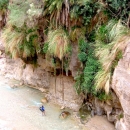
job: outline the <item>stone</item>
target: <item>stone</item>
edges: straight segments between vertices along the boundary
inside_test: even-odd
[[[48,103],[48,100],[44,97],[45,98],[41,99],[41,102],[44,103]]]
[[[113,74],[112,83],[112,87],[116,94],[119,99],[122,108],[124,113],[124,117],[118,121],[117,126],[116,124],[117,130],[130,130],[130,68],[129,70],[130,66],[130,42],[128,42],[127,46],[125,52],[124,50],[123,58],[119,60],[118,64],[115,69]]]
[[[65,106],[61,106],[60,110],[61,108],[61,110],[65,109]]]
[[[43,88],[39,88],[40,91],[44,93],[47,93],[48,91],[48,89]]]
[[[19,85],[22,86],[24,85],[24,82],[22,80]]]
[[[65,111],[61,112],[61,114],[59,116],[60,119],[66,119],[70,114],[71,116],[70,112],[66,111]]]

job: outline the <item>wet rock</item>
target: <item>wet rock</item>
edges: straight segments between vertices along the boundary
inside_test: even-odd
[[[100,99],[95,98],[95,111],[96,115],[100,116],[104,114],[103,104],[104,103],[99,100]]]
[[[87,104],[85,104],[80,108],[79,112],[80,118],[80,123],[85,124],[91,119],[91,111]]]
[[[60,119],[66,119],[70,114],[71,116],[70,112],[66,111],[65,111],[61,112],[61,114],[59,116]]]
[[[47,98],[43,97],[45,98],[41,99],[41,102],[44,103],[48,103],[48,102]]]
[[[82,63],[80,61],[78,57],[78,52],[79,54],[78,50],[79,52],[78,46],[75,44],[74,43],[72,49],[73,47],[72,52],[72,53],[70,61],[69,70],[71,70],[72,74],[73,77],[77,76],[77,71],[78,73],[80,69],[82,72],[83,66],[82,68]]]
[[[14,89],[18,87],[17,84],[14,84],[10,85],[11,88]]]

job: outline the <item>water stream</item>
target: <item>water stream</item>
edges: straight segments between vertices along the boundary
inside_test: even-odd
[[[27,87],[20,87],[13,89],[8,85],[8,80],[7,80],[2,77],[0,77],[0,123],[0,130],[81,130],[83,129],[82,126],[78,125],[78,124],[71,116],[64,120],[60,119],[59,120],[59,115],[61,112],[60,107],[51,103],[44,104],[46,112],[46,116],[42,116],[42,114],[39,109],[40,106],[42,105],[40,101],[43,97],[44,96],[43,93],[35,89]]]

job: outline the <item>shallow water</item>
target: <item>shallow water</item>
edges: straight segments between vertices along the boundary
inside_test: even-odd
[[[26,87],[20,87],[13,89],[9,87],[7,80],[6,81],[3,77],[0,77],[1,82],[0,83],[0,130],[81,130],[83,129],[81,125],[80,127],[78,124],[71,116],[64,120],[59,119],[59,115],[61,112],[60,107],[51,103],[45,104],[44,104],[46,112],[46,116],[42,116],[42,114],[39,109],[39,108],[42,104],[40,101],[44,96],[42,92],[39,91],[32,88]]]

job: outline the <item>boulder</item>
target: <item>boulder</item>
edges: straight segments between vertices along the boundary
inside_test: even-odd
[[[59,117],[60,119],[64,119],[68,117],[70,114],[71,116],[70,112],[66,111],[65,111],[61,112],[61,113]]]
[[[43,103],[47,103],[48,102],[47,98],[43,97],[45,98],[41,99],[42,104]]]

